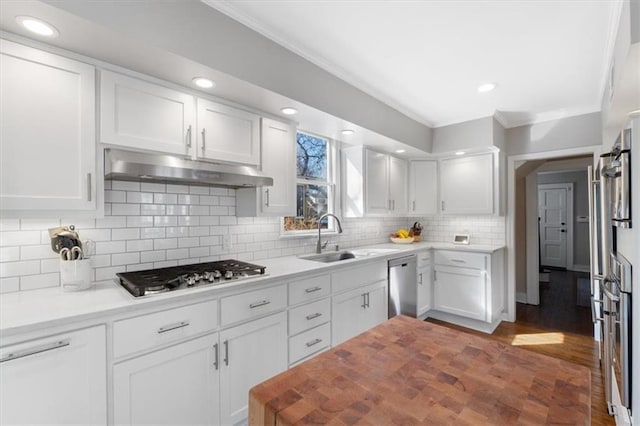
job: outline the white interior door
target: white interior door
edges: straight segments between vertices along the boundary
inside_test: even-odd
[[[567,224],[568,196],[570,196],[568,188],[563,186],[539,185],[538,194],[538,208],[540,224],[540,243],[541,265],[555,267],[567,268]]]

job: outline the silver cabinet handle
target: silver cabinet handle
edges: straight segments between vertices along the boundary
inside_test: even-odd
[[[364,308],[366,308],[366,293],[364,293],[360,296],[362,296],[362,301],[363,299],[361,307]]]
[[[228,340],[226,340],[223,342],[225,349],[225,353],[224,360],[223,360],[226,366],[230,365],[229,364],[229,344]]]
[[[418,273],[419,279],[418,283],[421,285],[423,284],[423,275],[421,272],[419,275]]]
[[[415,200],[413,201],[412,202],[412,210],[415,211],[416,209],[416,204]]]
[[[190,325],[191,324],[187,321],[183,321],[178,323],[165,326],[162,327],[158,329],[157,333],[160,334],[170,331],[186,327]]]
[[[322,290],[322,288],[317,286],[315,287],[305,289],[306,294],[307,293],[311,293]]]
[[[192,147],[192,127],[193,126],[189,125],[187,131],[187,135],[186,139],[187,143],[187,147],[190,148]]]
[[[307,320],[311,320],[319,317],[322,316],[322,313],[316,313],[308,315],[306,317]]]
[[[203,128],[201,133],[202,139],[201,149],[203,154],[205,153],[206,146],[205,137],[205,128]]]
[[[87,176],[87,197],[88,201],[92,201],[92,177],[91,173],[88,173]]]
[[[391,200],[389,198],[388,202],[388,206],[389,210],[392,210],[391,204]]]
[[[269,206],[270,202],[269,191],[269,189],[266,189],[265,192],[265,205],[268,206]]]
[[[248,306],[251,308],[251,309],[266,305],[270,304],[270,301],[266,300],[264,300],[262,301],[253,303]]]
[[[311,347],[323,341],[321,340],[323,339],[317,338],[311,341],[306,343],[307,348],[308,347]]]
[[[444,211],[445,211],[445,202],[443,201],[441,201],[441,210]]]
[[[53,350],[68,346],[70,345],[70,340],[66,339],[50,343],[35,347],[20,351],[14,352],[9,353],[0,359],[0,363],[9,361]]]
[[[466,261],[457,259],[449,259],[453,262],[458,263],[466,263]]]
[[[434,270],[433,273],[433,280],[435,283],[436,279],[436,270]]]
[[[216,370],[218,370],[219,366],[219,346],[217,342],[213,347],[214,351],[214,364],[213,364]]]
[[[595,305],[596,303],[603,304],[603,300],[596,300],[592,295],[591,298],[591,305],[592,323],[600,322],[604,322],[604,318],[600,317],[596,317],[596,312]]]

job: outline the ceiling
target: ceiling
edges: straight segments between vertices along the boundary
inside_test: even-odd
[[[599,111],[621,2],[617,0],[575,0],[535,1],[531,0],[451,1],[298,0],[294,1],[270,0],[202,0],[206,3],[418,121],[433,127],[437,127],[493,115],[507,127]],[[497,89],[488,93],[477,93],[477,86],[487,82],[497,82]]]

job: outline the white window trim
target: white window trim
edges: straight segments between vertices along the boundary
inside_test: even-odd
[[[326,185],[330,186],[329,212],[339,216],[341,211],[340,196],[340,142],[331,138],[307,131],[298,129],[297,132],[308,134],[328,141],[329,148],[328,153],[328,174],[330,177],[329,181],[299,178],[296,176],[295,184],[307,184]],[[279,218],[280,239],[317,238],[318,229],[308,230],[284,231],[284,217]],[[334,236],[339,234],[335,228],[335,221],[330,217],[330,225],[334,229],[322,229],[322,236]]]

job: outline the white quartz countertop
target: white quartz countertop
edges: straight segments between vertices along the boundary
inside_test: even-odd
[[[187,290],[170,292],[136,299],[131,295],[114,280],[98,282],[90,289],[77,292],[65,292],[59,287],[11,293],[0,294],[0,338],[8,336],[79,321],[83,321],[143,308],[185,302],[195,302],[204,297],[215,298],[217,294],[223,295],[231,289],[247,291],[262,284],[292,281],[314,274],[326,273],[362,263],[386,260],[410,253],[433,248],[491,253],[504,248],[504,246],[472,245],[467,246],[435,242],[422,242],[405,245],[389,243],[348,249],[362,257],[331,263],[324,263],[293,256],[259,260],[254,262],[266,266],[267,276],[214,286],[205,286]]]

